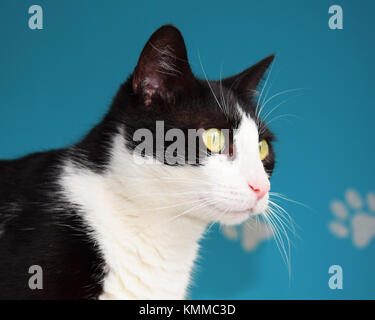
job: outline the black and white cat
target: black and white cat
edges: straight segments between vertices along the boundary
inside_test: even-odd
[[[13,161],[0,161],[0,299],[185,299],[200,240],[208,223],[240,224],[253,215],[265,213],[268,207],[270,183],[269,179],[274,166],[273,136],[263,122],[258,118],[254,96],[259,83],[274,57],[268,57],[238,75],[219,81],[200,80],[194,76],[190,68],[183,37],[175,27],[168,25],[157,30],[144,47],[134,72],[120,88],[107,115],[80,143],[65,149],[33,154]],[[155,151],[159,142],[155,140],[151,154],[136,152],[139,142],[133,137],[137,130],[143,128],[155,133],[157,121],[163,122],[165,130],[176,128],[187,134],[188,129],[202,130],[195,143],[204,142],[207,153],[196,155],[196,162],[172,165],[160,159]],[[43,271],[43,290],[30,290],[29,285],[29,267],[39,265]],[[225,129],[229,131],[226,140],[220,131]],[[188,155],[173,153],[180,159],[185,159]],[[162,153],[173,143],[166,141]],[[142,159],[151,158],[156,161],[141,163]]]

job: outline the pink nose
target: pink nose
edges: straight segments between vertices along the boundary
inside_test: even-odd
[[[259,183],[255,184],[256,183],[248,184],[248,185],[251,190],[256,194],[257,200],[259,200],[263,198],[266,193],[270,190],[270,184],[268,180],[267,182],[263,184]]]

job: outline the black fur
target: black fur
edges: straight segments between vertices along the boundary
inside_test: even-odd
[[[155,121],[164,120],[166,130],[173,128],[181,128],[185,133],[188,128],[198,129],[203,128],[237,129],[241,117],[234,107],[239,100],[245,112],[255,118],[255,107],[252,93],[274,57],[269,57],[237,76],[225,79],[221,82],[199,80],[192,75],[188,63],[184,42],[178,30],[172,26],[164,26],[155,32],[145,47],[135,71],[120,88],[107,115],[83,140],[75,145],[65,149],[33,154],[15,161],[0,161],[0,299],[96,299],[102,291],[102,281],[105,274],[105,263],[99,249],[91,237],[90,229],[81,218],[76,207],[63,198],[58,182],[64,161],[68,158],[83,167],[100,173],[108,167],[111,140],[121,126],[126,127],[127,149],[132,150],[138,145],[130,138],[138,128],[147,128],[155,132]],[[43,290],[31,290],[27,284],[31,275],[27,272],[32,265],[42,265],[44,284]],[[274,164],[274,153],[271,146],[270,156],[264,162],[267,171],[272,172]],[[161,70],[160,58],[166,63],[174,64],[172,70]],[[273,138],[271,133],[266,128],[260,137],[271,142]],[[228,111],[223,113],[212,92],[227,106]],[[167,53],[159,50],[168,47]],[[230,149],[228,156],[235,151]],[[196,165],[201,162],[198,157]]]
[[[2,233],[0,237],[0,299],[66,299],[95,298],[100,293],[101,287],[100,280],[103,274],[103,262],[99,252],[88,235],[89,231],[77,213],[73,205],[63,200],[59,195],[59,189],[55,179],[60,175],[59,165],[65,156],[65,150],[34,154],[19,160],[0,162],[0,175],[1,179],[0,192],[0,229]],[[31,290],[28,284],[29,278],[33,275],[28,273],[31,265],[40,265],[43,270],[43,290]]]

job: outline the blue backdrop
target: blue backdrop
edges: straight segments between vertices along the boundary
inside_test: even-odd
[[[276,96],[266,107],[268,111],[286,99],[299,95],[279,107],[270,117],[275,119],[271,125],[278,138],[276,145],[278,162],[272,182],[272,189],[306,205],[282,202],[295,221],[299,238],[290,234],[293,245],[291,251],[291,278],[274,241],[261,241],[250,248],[245,239],[250,234],[244,229],[226,230],[226,236],[217,228],[212,228],[204,240],[191,291],[191,298],[278,299],[340,299],[375,298],[375,248],[374,141],[374,107],[373,98],[375,66],[374,25],[375,1],[283,1],[275,0],[251,1],[105,1],[101,0],[59,1],[1,0],[0,5],[0,158],[14,158],[29,152],[65,146],[80,139],[105,113],[120,83],[132,72],[143,46],[152,32],[162,24],[172,23],[179,27],[185,37],[192,66],[197,75],[202,76],[198,53],[209,78],[217,78],[238,72],[271,53],[277,56],[270,78],[268,97],[288,89],[305,88]],[[31,30],[28,26],[28,8],[34,4],[41,5],[44,13],[44,30]],[[328,28],[329,8],[334,3],[343,7],[344,30],[332,30]],[[340,265],[343,271],[343,290],[330,290],[328,269],[332,265]]]

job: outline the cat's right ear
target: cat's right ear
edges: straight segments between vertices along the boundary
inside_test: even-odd
[[[169,103],[173,103],[177,95],[181,94],[195,83],[195,78],[192,72],[188,61],[185,43],[180,31],[175,27],[171,25],[165,25],[158,29],[150,38],[142,52],[137,65],[133,74],[133,90],[135,94],[139,95],[142,103],[147,106],[151,105],[156,99],[161,99],[165,102]]]
[[[257,89],[259,83],[269,67],[273,61],[275,56],[272,54],[257,63],[251,67],[236,75],[222,80],[222,84],[228,88],[235,91],[240,95],[246,95],[252,97]]]

